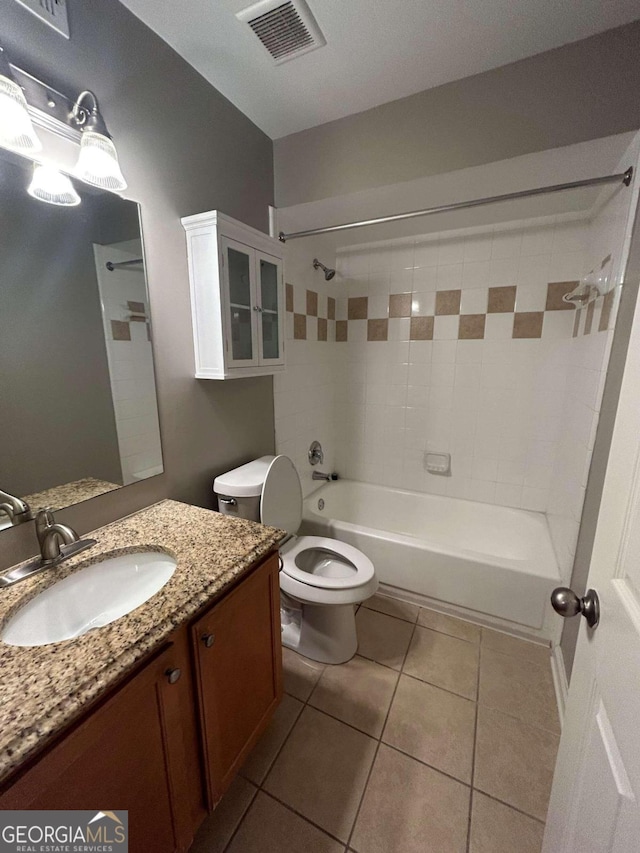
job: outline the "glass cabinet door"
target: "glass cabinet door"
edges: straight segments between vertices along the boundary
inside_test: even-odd
[[[260,302],[259,320],[260,324],[260,363],[278,364],[283,362],[283,324],[282,285],[281,280],[282,274],[281,263],[278,259],[262,253],[256,253]]]
[[[252,277],[253,251],[247,247],[225,238],[223,242],[224,263],[226,270],[228,325],[228,333],[227,360],[230,365],[247,366],[257,363],[256,338],[256,318],[258,312],[253,299]]]

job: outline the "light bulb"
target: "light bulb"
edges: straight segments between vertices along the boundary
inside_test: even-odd
[[[60,206],[76,206],[81,203],[81,199],[68,176],[50,166],[35,164],[33,178],[28,190],[30,196],[44,202]]]
[[[75,172],[77,176],[86,182],[104,189],[115,191],[120,191],[125,189],[127,185],[119,165],[116,149],[111,139],[101,133],[86,128],[82,133],[80,152]]]
[[[14,81],[5,75],[0,74],[0,146],[24,153],[30,153],[40,150],[42,146],[33,126],[28,110],[27,102],[20,86]]]

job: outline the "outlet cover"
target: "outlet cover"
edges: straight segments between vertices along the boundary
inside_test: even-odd
[[[67,0],[15,0],[22,6],[27,9],[48,25],[66,38],[70,38],[67,7]]]

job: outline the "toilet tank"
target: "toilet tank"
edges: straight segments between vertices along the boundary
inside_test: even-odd
[[[218,498],[219,509],[221,513],[260,522],[260,502],[264,480],[274,456],[264,456],[218,476],[214,479],[213,489]]]

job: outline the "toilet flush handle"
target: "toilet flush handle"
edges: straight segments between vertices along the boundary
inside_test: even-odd
[[[218,499],[219,503],[224,505],[231,506],[237,506],[237,502],[235,498],[233,498],[219,497]]]

